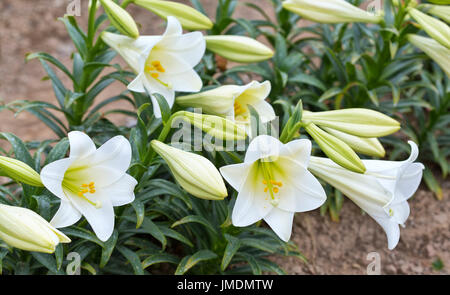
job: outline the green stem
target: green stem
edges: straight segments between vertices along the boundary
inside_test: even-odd
[[[121,5],[122,8],[126,8],[129,4],[133,2],[133,0],[124,0]]]

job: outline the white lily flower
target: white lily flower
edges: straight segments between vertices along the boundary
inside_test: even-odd
[[[414,142],[410,141],[411,149],[411,155],[407,160],[401,161],[369,160],[362,160],[367,169],[365,174],[354,173],[343,168],[326,158],[312,157],[308,168],[313,174],[327,182],[339,190],[348,197],[375,220],[382,227],[386,233],[388,242],[388,248],[391,250],[395,248],[400,238],[399,224],[403,226],[409,215],[410,209],[407,201],[415,192],[420,184],[424,167],[421,163],[414,163],[418,155],[418,150],[417,146]]]
[[[275,119],[275,113],[273,107],[265,100],[271,92],[271,85],[270,81],[261,82],[253,81],[243,86],[235,85],[225,85],[208,91],[180,97],[177,97],[177,103],[181,106],[202,108],[203,111],[209,114],[226,117],[233,120],[238,124],[248,129],[250,122],[250,112],[248,106],[252,106],[258,113],[262,122],[268,122]]]
[[[319,182],[307,169],[311,151],[311,141],[304,139],[295,140],[285,144],[281,143],[278,139],[265,135],[260,135],[251,142],[246,153],[244,163],[225,166],[219,169],[223,176],[238,193],[237,199],[232,214],[232,222],[234,226],[244,227],[264,219],[279,237],[284,241],[288,241],[291,235],[294,212],[303,212],[315,209],[322,205],[326,199],[325,193]]]
[[[203,56],[205,51],[206,45],[203,35],[199,32],[193,32],[182,35],[182,28],[180,23],[175,17],[169,16],[167,19],[167,26],[166,30],[162,36],[141,36],[136,39],[121,35],[105,32],[102,33],[102,40],[120,54],[137,74],[137,76],[128,86],[129,90],[137,92],[144,92],[147,90],[150,94],[159,93],[165,98],[170,107],[174,104],[175,91],[188,92],[197,92],[201,90],[202,86],[202,80],[193,68],[199,63]],[[151,98],[153,105],[154,113],[156,117],[161,117],[161,112],[157,101],[152,94]]]
[[[70,145],[70,157],[50,163],[41,170],[41,180],[47,189],[61,199],[61,206],[50,223],[57,228],[67,227],[77,222],[84,215],[98,238],[103,241],[109,240],[114,228],[114,213],[113,206],[119,206],[134,202],[134,188],[137,184],[136,180],[126,173],[130,165],[132,152],[129,141],[122,136],[117,136],[111,139],[97,149],[94,143],[85,133],[74,131],[68,134]]]

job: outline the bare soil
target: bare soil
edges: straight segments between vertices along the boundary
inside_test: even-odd
[[[339,224],[332,221],[327,217],[320,216],[319,211],[297,214],[293,231],[293,240],[310,262],[306,264],[294,258],[276,257],[272,258],[290,274],[366,274],[367,267],[372,260],[367,260],[368,253],[377,252],[381,256],[381,274],[450,274],[450,183],[448,179],[443,181],[444,197],[443,201],[437,201],[430,192],[420,189],[411,201],[411,213],[405,228],[401,230],[401,241],[395,250],[389,252],[384,231],[370,217],[361,214],[361,210],[348,200],[344,203]],[[18,99],[56,101],[49,81],[41,81],[45,74],[38,60],[26,64],[24,58],[26,53],[41,51],[48,52],[70,67],[71,63],[70,56],[74,49],[62,23],[56,19],[63,16],[71,0],[0,0],[0,99],[7,103]],[[24,140],[40,140],[57,137],[36,118],[24,112],[15,118],[11,112],[3,111],[0,115],[0,132],[12,132]],[[141,26],[141,34],[159,34],[164,28],[159,18],[144,10],[133,7],[129,10]],[[123,85],[113,84],[99,99],[104,99],[125,90]],[[84,27],[87,22],[87,0],[81,0],[81,15],[76,18]],[[251,18],[258,16],[241,4],[237,9],[237,16]],[[203,0],[209,15],[213,15],[217,1],[212,0]],[[272,8],[264,1],[253,0],[249,2],[257,4],[271,14]],[[438,259],[442,260],[444,267],[439,271],[433,270],[432,263]],[[111,119],[118,123],[126,123],[126,117],[116,116]],[[62,81],[69,87],[67,78]],[[115,62],[124,63],[117,57]],[[0,146],[5,145],[3,141]]]

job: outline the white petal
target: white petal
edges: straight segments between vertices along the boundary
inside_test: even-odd
[[[413,196],[413,195],[417,190],[421,182],[423,170],[424,168],[423,164],[419,163],[412,163],[410,164],[406,164],[401,171],[398,176],[395,192],[396,197],[394,202],[401,201],[408,199]]]
[[[165,48],[154,48],[151,52],[149,58],[150,61],[160,61],[165,71],[164,73],[159,73],[162,81],[166,82],[164,79],[170,75],[182,73],[193,69],[192,65],[188,62],[181,58],[181,56],[166,50]]]
[[[133,202],[135,198],[134,191],[135,186],[137,185],[137,181],[131,176],[126,173],[120,180],[108,187],[108,191],[105,191],[105,195],[100,199],[109,198],[113,206],[121,206]],[[99,193],[103,194],[101,190]]]
[[[380,225],[386,233],[388,242],[388,249],[392,250],[395,248],[399,241],[400,237],[400,231],[398,223],[396,222],[392,219],[388,217],[381,218],[379,217],[373,217]]]
[[[167,26],[165,31],[163,35],[163,39],[165,37],[176,35],[175,36],[183,34],[182,33],[182,27],[180,23],[177,18],[172,16],[168,16],[167,19]]]
[[[123,171],[118,170],[104,166],[98,165],[94,166],[90,166],[87,164],[86,166],[81,168],[77,164],[77,166],[73,165],[67,170],[66,175],[66,179],[70,179],[74,181],[76,185],[80,186],[85,183],[95,182],[95,188],[104,188],[114,183],[123,177],[124,173]]]
[[[282,210],[277,208],[273,208],[264,218],[264,219],[276,234],[285,242],[289,241],[291,235],[293,222],[294,213]]]
[[[302,166],[288,158],[280,159],[277,163],[275,174],[276,180],[283,182],[283,186],[279,188],[279,193],[275,194],[279,200],[278,208],[291,212],[303,212],[313,210],[321,206],[326,200],[326,194],[320,182],[308,171]]]
[[[264,189],[263,184],[258,182],[259,176],[257,173],[257,167],[253,165],[252,169],[248,175],[242,188],[237,197],[237,199],[232,212],[232,219],[233,225],[242,227],[250,225],[265,217],[273,207],[263,191]]]
[[[250,171],[251,167],[254,163],[242,163],[240,164],[235,164],[224,166],[219,169],[221,173],[224,178],[236,191],[240,191],[242,186],[245,182]]]
[[[95,154],[90,157],[88,162],[90,166],[100,166],[116,170],[120,172],[125,173],[128,169],[130,165],[132,156],[132,152],[130,143],[125,137],[121,136],[115,136],[109,140],[99,147]]]
[[[410,212],[410,208],[408,202],[406,201],[400,203],[392,205],[391,207],[393,211],[393,217],[396,221],[398,224],[403,225],[406,221],[409,216]]]
[[[82,198],[76,195],[70,194],[69,196],[72,203],[76,208],[77,210],[81,212],[91,226],[96,235],[100,240],[104,241],[108,240],[112,233],[114,228],[115,217],[113,207],[109,199],[105,197],[95,199],[95,201],[101,201],[101,207],[97,208]],[[96,194],[96,196],[103,196],[107,195],[107,191],[103,194]],[[94,198],[89,197],[94,201]]]
[[[58,210],[50,222],[50,224],[57,228],[61,228],[73,225],[74,224],[80,219],[82,215],[81,214],[70,202],[65,200],[61,200],[61,202],[60,206]]]
[[[260,100],[262,101],[257,102],[251,105],[253,106],[260,117],[260,118],[263,123],[268,122],[274,120],[276,116],[273,108],[270,103],[264,100]]]
[[[174,91],[187,92],[196,92],[200,91],[203,85],[200,77],[194,69],[188,69],[190,70],[180,73],[174,74],[166,73],[161,76],[161,80],[171,84]]]
[[[66,198],[62,189],[62,184],[64,177],[65,173],[72,163],[74,159],[67,158],[65,159],[58,160],[47,165],[42,169],[40,176],[41,176],[41,180],[45,187],[52,193],[56,196],[62,199],[66,199]]]
[[[248,148],[246,153],[244,162],[246,163],[253,162],[260,159],[270,157],[268,156],[273,156],[274,160],[279,154],[282,148],[283,144],[277,139],[271,136],[265,135],[259,135],[251,141]]]
[[[130,91],[132,91],[140,93],[144,93],[145,91],[145,87],[144,79],[146,79],[146,77],[145,73],[140,73],[140,74],[136,76],[136,78],[129,83],[127,87]]]
[[[70,144],[70,158],[82,158],[87,157],[91,155],[96,151],[96,147],[94,143],[90,137],[84,133],[83,132],[75,131],[71,131],[73,132],[69,132],[68,136]]]
[[[206,47],[206,43],[201,32],[191,32],[191,33],[183,34],[185,35],[168,38],[164,41],[168,43],[164,48],[166,52],[169,52],[177,56],[186,62],[192,67],[196,66],[201,60],[204,54]]]
[[[297,140],[293,140],[286,144],[282,147],[280,152],[280,156],[283,156],[291,158],[304,167],[308,167],[309,161],[311,154],[312,145],[310,140],[306,139],[299,139]]]

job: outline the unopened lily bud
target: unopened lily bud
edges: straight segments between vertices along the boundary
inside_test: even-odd
[[[165,19],[169,16],[173,16],[177,18],[181,24],[184,29],[191,30],[207,30],[212,28],[213,24],[211,20],[206,16],[193,8],[184,4],[171,1],[151,0],[134,0],[135,4],[144,8],[151,11],[161,17]]]
[[[164,159],[178,183],[189,193],[199,198],[211,200],[223,200],[227,195],[227,191],[222,177],[217,169],[209,160],[204,157],[194,153],[184,151],[170,146],[154,139],[151,143],[152,148]]]
[[[229,60],[241,63],[251,63],[263,61],[271,58],[274,53],[269,47],[254,39],[243,36],[221,35],[215,36],[205,36],[206,44],[207,49]]]
[[[0,204],[0,239],[9,245],[16,248],[28,251],[32,251],[48,253],[52,253],[55,251],[55,247],[60,243],[68,243],[72,241],[69,238],[49,224],[46,220],[33,211],[26,208],[10,206],[2,204]]]
[[[239,93],[240,87],[236,85],[224,85],[214,89],[192,94],[183,96],[176,97],[176,103],[181,106],[186,107],[190,107],[201,108],[203,112],[216,115],[225,116],[229,114],[233,108],[234,104],[235,98]]]
[[[321,128],[331,135],[333,135],[347,144],[356,152],[366,155],[378,157],[385,157],[385,150],[377,138],[364,138],[352,135],[330,128],[326,127]]]
[[[183,112],[183,114],[178,117],[189,122],[196,127],[202,129],[206,133],[216,138],[224,140],[246,140],[247,135],[244,129],[239,126],[235,123],[229,120],[219,116],[199,114],[190,112]]]
[[[309,123],[304,126],[305,129],[308,133],[316,142],[320,147],[325,154],[332,160],[339,165],[351,171],[358,173],[364,173],[366,169],[363,163],[355,152],[346,143],[334,136],[328,133],[321,129],[313,123]]]
[[[418,7],[419,8],[425,11],[429,14],[431,14],[440,18],[448,23],[450,23],[450,6],[435,5],[429,4],[423,4]]]
[[[368,137],[368,138],[385,136],[394,133],[400,129],[400,123],[393,119],[379,112],[367,109],[359,108],[346,109],[320,112],[314,112],[304,111],[302,119],[303,123],[311,122],[317,125],[331,128],[350,134],[361,137]]]
[[[110,21],[113,25],[115,27],[123,34],[128,36],[132,38],[136,38],[139,37],[139,31],[135,22],[131,15],[127,11],[111,0],[100,0],[101,3]]]
[[[423,51],[440,66],[445,73],[450,77],[450,50],[434,40],[435,39],[425,37],[418,35],[412,34],[408,34],[407,37],[412,44],[417,47]]]
[[[438,42],[444,46],[450,49],[450,27],[446,24],[438,19],[430,16],[416,9],[412,8],[408,12],[421,26],[424,31],[431,37]]]
[[[25,163],[21,161],[8,157],[0,156],[0,169],[5,175],[14,180],[20,182],[33,186],[42,187],[43,185],[41,181],[40,176],[35,170]]]
[[[379,15],[375,15],[365,11],[351,4],[344,0],[288,0],[283,2],[282,6],[286,9],[310,20],[321,23],[350,23],[354,22],[373,23],[378,23],[382,21],[383,17]]]

